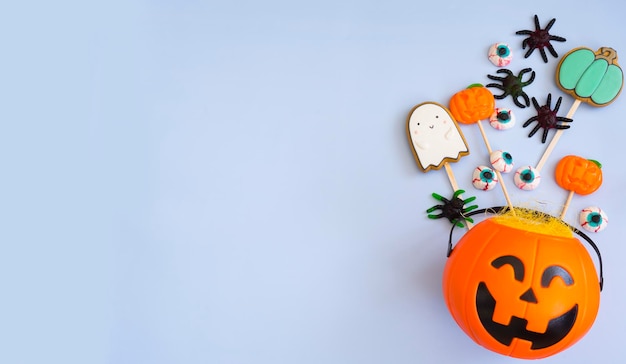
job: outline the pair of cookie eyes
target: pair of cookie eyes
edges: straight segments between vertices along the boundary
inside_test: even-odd
[[[542,287],[547,288],[556,277],[560,277],[567,286],[573,285],[574,281],[570,273],[562,267],[558,265],[551,265],[544,270],[541,277],[541,283]],[[491,264],[493,267],[498,269],[505,265],[510,265],[513,269],[514,277],[516,281],[522,282],[524,277],[525,271],[523,262],[517,257],[510,255],[506,255],[494,259]]]

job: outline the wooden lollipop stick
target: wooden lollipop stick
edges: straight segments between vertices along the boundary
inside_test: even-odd
[[[448,162],[445,162],[444,165],[445,170],[450,182],[454,192],[455,192],[460,189],[459,188],[459,187],[454,174]]]
[[[482,124],[481,120],[480,119],[477,123],[481,134],[487,149],[490,155],[491,155],[492,151],[492,149],[489,142]]]
[[[565,129],[560,129],[556,131],[556,132],[541,158],[536,167],[537,173],[541,170],[548,158],[554,149],[560,138]],[[574,114],[581,103],[577,98],[567,113],[566,118],[572,119]]]
[[[460,189],[456,180],[455,176],[449,163],[445,161],[444,166],[445,170],[454,192],[458,191]],[[466,220],[465,223],[468,229],[469,229],[473,228],[473,224],[469,221]],[[462,195],[460,195],[456,197],[458,197],[462,199]]]
[[[560,219],[564,220],[567,211],[570,205],[570,204],[575,192],[574,191],[570,191],[560,216]]]
[[[513,215],[516,215],[509,195],[500,171],[495,170],[496,175],[499,181],[500,181],[500,185],[508,205],[509,209],[512,211]],[[490,156],[492,153],[492,149],[489,142],[483,127],[481,120],[480,119],[477,123],[487,149]]]

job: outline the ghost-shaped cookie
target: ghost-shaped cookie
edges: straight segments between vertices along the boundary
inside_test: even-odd
[[[447,108],[435,102],[425,102],[414,107],[409,114],[407,121],[407,132],[410,144],[419,167],[425,172],[431,169],[439,169],[447,162],[457,162],[461,157],[469,154],[469,149],[462,133],[458,125]]]

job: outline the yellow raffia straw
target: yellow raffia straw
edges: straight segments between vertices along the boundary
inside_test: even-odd
[[[493,217],[494,221],[506,226],[512,227],[523,230],[553,236],[570,237],[574,236],[569,227],[559,218],[548,215],[534,210],[514,208],[513,210],[508,210],[503,213]]]

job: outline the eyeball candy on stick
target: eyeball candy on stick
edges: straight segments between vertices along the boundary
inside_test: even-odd
[[[465,219],[462,215],[464,203],[472,202],[472,198],[464,200],[459,196],[463,191],[459,189],[458,184],[449,163],[456,162],[469,153],[468,145],[458,125],[449,110],[440,104],[433,102],[425,102],[416,106],[411,110],[407,119],[406,130],[410,146],[419,168],[425,173],[433,169],[437,170],[444,167],[454,192],[452,199],[448,200],[437,194],[433,194],[434,197],[445,204],[452,204],[461,205],[457,209],[458,214],[447,214],[451,216],[428,215],[432,218],[448,217],[451,222],[460,224],[457,220],[463,219],[470,229],[472,219]],[[426,212],[431,212],[443,205],[437,205]]]
[[[531,166],[525,166],[518,169],[514,175],[514,182],[517,187],[522,190],[530,191],[536,189],[539,185],[541,181],[541,175],[536,169]]]
[[[472,177],[472,183],[475,188],[480,190],[487,191],[491,190],[499,183],[498,177],[494,170],[486,166],[479,166],[474,169]]]
[[[582,46],[571,50],[561,59],[557,67],[556,76],[557,86],[563,91],[571,95],[575,100],[565,118],[572,119],[574,114],[581,103],[584,102],[597,107],[603,107],[609,105],[620,95],[623,85],[623,72],[618,63],[617,51],[609,47],[602,47],[596,51]],[[558,129],[537,165],[538,171],[542,168],[561,137],[563,131]]]
[[[603,181],[601,167],[600,163],[594,160],[589,160],[578,156],[568,155],[560,160],[557,165],[555,171],[555,178],[558,185],[564,189],[570,191],[560,217],[562,220],[565,216],[570,203],[574,194],[587,195],[596,191],[601,185]]]
[[[473,84],[467,88],[454,94],[450,100],[450,111],[457,121],[464,124],[477,124],[481,134],[489,155],[493,152],[483,127],[481,120],[489,118],[495,108],[495,99],[492,93],[486,88],[479,84]],[[499,171],[495,170],[497,180],[501,181],[500,185],[508,205],[513,210],[513,206]]]
[[[511,171],[514,165],[512,155],[508,152],[500,150],[495,150],[490,155],[490,162],[494,169],[502,173],[507,173]]]

